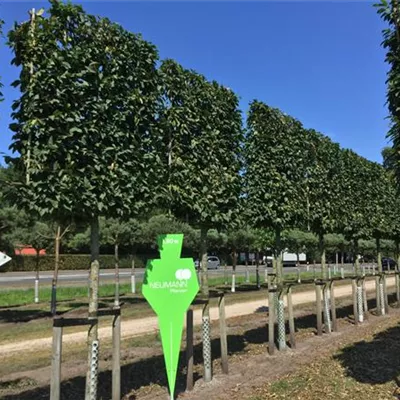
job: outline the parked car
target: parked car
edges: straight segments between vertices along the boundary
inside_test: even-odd
[[[216,269],[220,268],[220,261],[218,257],[214,256],[209,256],[207,261],[208,261],[207,269]]]
[[[396,268],[397,264],[395,260],[389,257],[382,257],[382,269],[384,270],[388,270],[388,266],[390,266],[390,270],[394,270]]]
[[[218,257],[216,256],[208,256],[207,262],[208,260],[207,267],[209,269],[219,269],[220,267],[220,261]],[[194,262],[195,268],[198,269],[200,268],[200,263],[199,259],[196,259]]]

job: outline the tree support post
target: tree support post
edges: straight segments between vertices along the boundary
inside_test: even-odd
[[[317,335],[320,336],[323,334],[322,325],[322,306],[321,301],[322,303],[321,283],[320,282],[316,282],[316,307],[317,327]]]
[[[52,353],[51,372],[50,395],[50,400],[60,400],[61,371],[62,351],[62,344],[63,326],[53,326],[53,330]]]
[[[193,390],[194,383],[193,380],[193,367],[194,363],[193,356],[193,309],[189,308],[187,312],[186,319],[186,359],[187,369],[186,386],[186,390],[189,391]]]
[[[332,329],[335,333],[336,332],[338,331],[337,324],[336,307],[335,302],[334,285],[334,281],[331,281],[330,284],[330,296],[331,304],[332,324]]]
[[[113,321],[112,328],[112,391],[112,400],[121,400],[121,377],[120,362],[120,358],[121,350],[120,352],[121,334],[121,311],[120,306],[114,306],[115,314]]]
[[[275,304],[276,288],[272,288],[270,284],[268,286],[268,338],[269,342],[268,349],[270,355],[273,355],[275,350],[275,340],[274,336],[275,330]]]
[[[222,293],[219,299],[219,313],[220,335],[221,357],[222,372],[225,374],[228,374],[228,354],[227,335],[227,331],[225,313],[225,302],[224,293]]]
[[[396,292],[397,308],[399,308],[400,306],[400,285],[399,272],[396,272],[395,277]]]

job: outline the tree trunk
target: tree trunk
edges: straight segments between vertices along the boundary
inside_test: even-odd
[[[259,251],[257,251],[256,254],[256,284],[258,289],[260,289],[260,284],[259,267]]]
[[[61,233],[61,227],[59,224],[57,227],[55,241],[55,267],[53,275],[52,283],[51,300],[51,312],[54,317],[56,314],[56,294],[58,278],[59,264],[60,247]]]
[[[378,272],[381,273],[382,273],[382,256],[380,244],[380,238],[378,237],[376,238],[377,256],[377,260]]]
[[[358,256],[358,239],[354,239],[354,254],[355,272],[358,277],[360,274],[360,264]]]
[[[35,285],[35,296],[34,301],[35,303],[39,303],[39,272],[40,254],[40,249],[36,249],[36,263],[35,270],[36,268]]]
[[[236,273],[237,257],[237,253],[236,249],[233,250],[232,269],[232,278],[231,287],[231,291],[233,294],[236,290]]]
[[[250,282],[250,278],[248,264],[248,252],[246,252],[245,255],[245,279],[246,283],[249,283]]]
[[[91,222],[91,256],[89,301],[89,319],[97,320],[98,302],[99,274],[99,220],[96,216]],[[86,377],[85,400],[91,400],[97,398],[98,358],[96,353],[98,350],[98,322],[94,320],[88,331],[88,365]]]
[[[278,284],[283,282],[283,266],[282,259],[281,238],[281,232],[279,228],[277,228],[275,232],[275,250],[274,255],[276,266],[275,265],[277,277],[277,282]]]
[[[320,251],[321,263],[322,279],[326,279],[328,278],[327,274],[326,261],[326,251],[325,246],[324,235],[325,234],[321,233],[319,235],[319,247]]]
[[[135,269],[135,265],[134,254],[132,254],[131,265],[131,290],[132,294],[135,294],[136,292],[136,282]]]
[[[209,295],[208,275],[207,246],[207,233],[208,229],[202,226],[201,230],[200,245],[201,267],[201,291],[203,295],[208,297]]]
[[[118,307],[120,302],[119,299],[119,251],[119,247],[118,243],[115,243],[115,289],[115,298],[114,303],[116,307]]]

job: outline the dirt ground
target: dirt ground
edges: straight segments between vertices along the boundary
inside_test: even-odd
[[[396,377],[400,370],[400,310],[392,308],[389,316],[379,317],[370,314],[369,320],[359,326],[353,326],[352,309],[347,298],[338,301],[338,332],[316,336],[316,320],[313,307],[306,304],[295,307],[297,348],[283,352],[276,351],[274,357],[267,354],[268,331],[266,307],[259,307],[254,314],[231,317],[228,321],[229,375],[221,374],[218,332],[218,324],[214,322],[212,329],[212,348],[214,377],[211,383],[205,384],[202,379],[200,330],[195,328],[194,360],[195,364],[195,389],[190,392],[185,392],[186,371],[184,365],[185,356],[183,346],[177,380],[177,399],[197,400],[204,399],[216,400],[239,399],[255,400],[268,399],[319,399],[323,396],[332,399],[344,398],[353,399],[393,399],[397,389]],[[154,331],[146,336],[129,338],[122,342],[122,392],[124,400],[168,400],[164,364],[158,332]],[[0,380],[0,398],[6,400],[25,400],[48,399],[50,368],[46,366],[7,374]],[[83,398],[86,357],[84,345],[69,343],[65,349],[68,355],[64,360],[63,367],[62,400]],[[99,399],[111,399],[111,351],[107,339],[102,345],[100,357]],[[21,356],[27,365],[40,355],[50,361],[50,352],[42,348],[36,353],[25,352]],[[369,308],[374,308],[374,300],[369,299]],[[14,359],[3,358],[3,362],[10,362]]]

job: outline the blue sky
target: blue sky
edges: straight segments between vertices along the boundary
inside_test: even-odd
[[[385,104],[385,83],[387,66],[384,62],[385,53],[381,46],[383,23],[372,6],[372,2],[332,2],[322,1],[300,2],[237,2],[172,2],[88,1],[82,3],[87,12],[108,17],[131,31],[139,33],[158,47],[161,58],[174,58],[186,67],[191,68],[233,89],[240,97],[242,111],[247,112],[249,102],[253,99],[261,100],[301,120],[306,127],[315,129],[329,136],[344,147],[353,149],[361,155],[375,161],[381,161],[380,151],[389,141],[385,138],[388,127],[387,112]],[[0,152],[9,153],[8,147],[12,138],[8,128],[12,100],[18,96],[18,91],[7,86],[18,76],[18,70],[10,64],[12,56],[3,39],[0,48],[0,75],[5,86],[3,91],[7,100],[0,104]],[[47,7],[47,2],[4,2],[0,2],[0,18],[6,20],[5,31],[15,22],[28,19],[27,11],[31,8]]]

